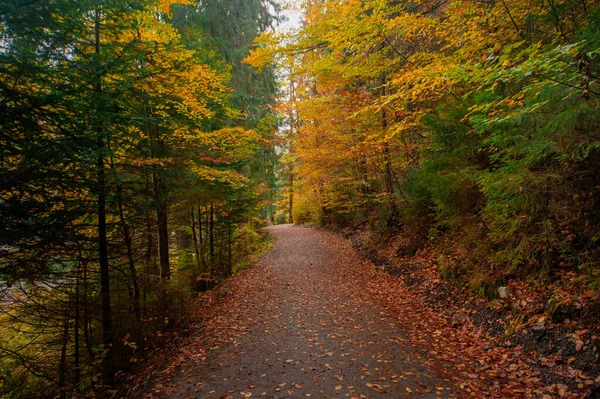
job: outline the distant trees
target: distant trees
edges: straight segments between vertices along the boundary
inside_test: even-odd
[[[573,0],[536,2],[514,0],[494,2],[451,1],[445,2],[305,1],[305,26],[288,35],[264,34],[247,62],[260,66],[294,57],[297,67],[294,75],[304,83],[293,100],[302,124],[295,142],[295,220],[356,226],[367,221],[376,232],[403,231],[407,238],[402,253],[413,253],[428,241],[444,247],[449,255],[442,260],[446,275],[461,280],[475,291],[487,290],[511,274],[549,275],[551,270],[584,270],[588,283],[597,285],[597,273],[592,265],[600,255],[598,244],[599,199],[597,175],[600,139],[598,125],[598,52],[600,45],[595,29],[600,13],[598,2]]]
[[[261,240],[247,221],[256,214],[265,195],[258,184],[271,178],[268,170],[252,171],[252,165],[266,162],[264,149],[270,147],[275,124],[269,121],[269,97],[241,113],[245,101],[232,99],[239,92],[229,78],[241,72],[212,41],[196,39],[211,36],[194,19],[206,17],[194,2],[162,0],[128,1],[55,0],[38,2],[14,1],[0,2],[0,216],[0,285],[1,295],[0,394],[7,397],[80,396],[114,382],[115,370],[128,367],[160,338],[160,331],[176,331],[185,321],[183,302],[187,294],[228,275]],[[254,28],[231,33],[228,39],[250,41],[273,19],[272,10],[259,5],[238,17],[247,22],[256,20]],[[275,77],[268,73],[257,75],[256,90],[273,90]],[[246,47],[236,47],[242,55]]]

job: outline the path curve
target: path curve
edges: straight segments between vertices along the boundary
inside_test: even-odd
[[[222,287],[217,295],[216,312],[185,348],[186,361],[173,368],[169,377],[155,380],[146,393],[145,397],[192,398],[242,398],[246,397],[287,398],[430,398],[451,397],[450,383],[439,378],[424,359],[423,348],[408,347],[403,336],[401,321],[395,320],[363,290],[365,282],[357,268],[374,267],[354,252],[347,241],[326,231],[289,225],[281,225],[268,228],[276,239],[273,249],[257,263]]]

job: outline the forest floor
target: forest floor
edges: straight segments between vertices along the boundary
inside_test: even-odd
[[[179,347],[166,347],[156,352],[139,372],[126,383],[129,390],[127,397],[160,398],[242,398],[247,397],[286,398],[412,398],[469,397],[521,398],[584,397],[583,391],[574,392],[564,384],[548,385],[535,361],[531,361],[522,349],[499,344],[476,328],[466,328],[470,317],[461,313],[452,315],[430,305],[427,297],[398,278],[385,272],[356,252],[350,241],[328,231],[288,225],[269,227],[276,239],[273,249],[256,263],[233,278],[199,297],[194,303],[190,334]],[[582,384],[589,388],[590,382],[583,377]]]

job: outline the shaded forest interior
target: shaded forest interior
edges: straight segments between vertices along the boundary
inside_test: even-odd
[[[433,255],[442,280],[473,295],[494,301],[499,287],[519,286],[543,305],[526,317],[558,323],[585,317],[582,326],[594,325],[600,317],[600,82],[600,6],[596,0],[529,0],[302,1],[303,24],[288,30],[275,29],[281,18],[281,5],[273,0],[47,0],[0,0],[0,335],[0,397],[85,397],[114,387],[115,376],[131,371],[149,350],[188,333],[188,299],[234,274],[267,249],[271,240],[262,227],[269,222],[323,225],[366,236],[366,246],[398,260]],[[515,330],[528,319],[516,313]]]
[[[0,397],[89,397],[114,384],[116,371],[128,371],[150,350],[187,332],[189,322],[186,310],[187,299],[234,273],[267,248],[270,238],[261,230],[276,177],[274,173],[276,118],[270,107],[277,93],[274,70],[257,72],[242,62],[257,35],[274,23],[278,5],[270,2],[226,1],[99,1],[77,0],[23,1],[0,1],[0,101],[1,227],[0,274],[2,297],[0,360]]]

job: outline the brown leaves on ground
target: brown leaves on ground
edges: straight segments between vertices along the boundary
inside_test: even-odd
[[[192,308],[194,323],[191,334],[180,348],[166,349],[147,364],[143,371],[129,381],[130,394],[147,397],[209,398],[276,397],[356,398],[440,397],[509,398],[582,397],[579,392],[572,392],[564,385],[543,386],[539,369],[521,347],[502,345],[474,325],[469,308],[441,311],[426,294],[438,278],[433,263],[421,269],[420,284],[409,287],[400,279],[380,270],[357,254],[350,242],[326,231],[279,225],[271,231],[278,238],[271,252],[239,275],[194,300]],[[581,331],[573,339],[583,342],[585,332]],[[591,383],[583,375],[579,377],[584,387]]]
[[[548,337],[554,330],[555,341],[572,339],[577,351],[594,342],[598,338],[586,330],[577,330],[576,323],[567,321],[570,325],[562,329],[551,322],[545,314],[539,314],[539,309],[532,309],[542,302],[540,293],[532,290],[529,284],[522,282],[511,282],[513,293],[509,299],[488,301],[475,297],[440,280],[436,254],[423,251],[417,256],[396,259],[396,264],[390,262],[394,257],[384,248],[376,255],[388,262],[387,271],[392,270],[401,262],[402,278],[395,277],[384,271],[367,268],[363,271],[364,277],[368,282],[368,291],[386,305],[387,309],[399,319],[408,331],[407,336],[411,344],[425,346],[431,356],[452,366],[448,375],[460,389],[456,392],[460,397],[537,398],[579,398],[590,397],[592,388],[600,384],[600,378],[595,378],[569,365],[575,361],[575,357],[568,359],[558,352],[546,355],[538,352],[537,341]],[[564,334],[572,329],[576,330],[573,334]]]

